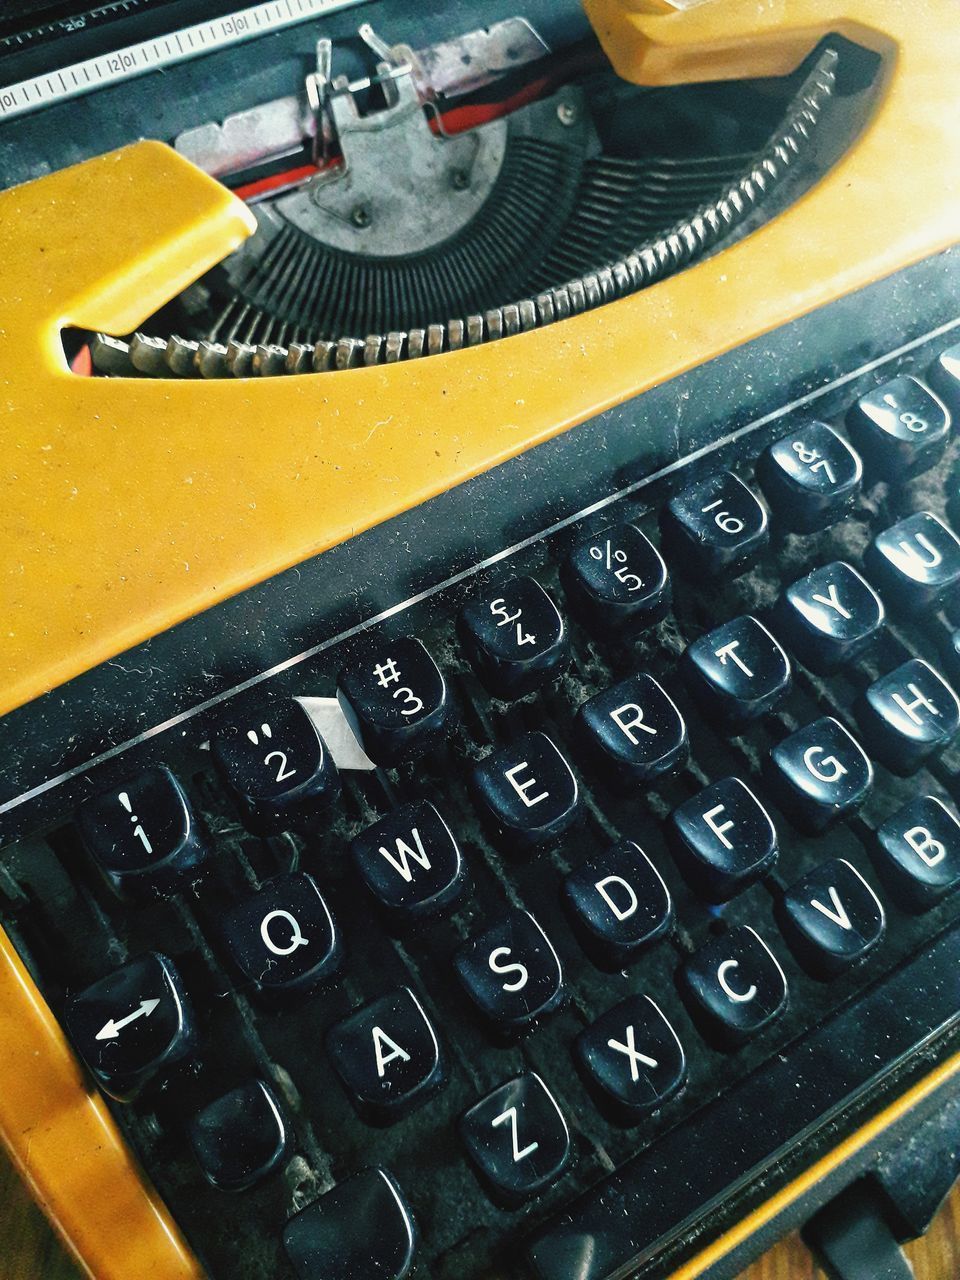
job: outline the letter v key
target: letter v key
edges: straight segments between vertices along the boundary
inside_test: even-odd
[[[822,864],[786,890],[777,912],[781,914],[786,938],[803,966],[815,977],[829,978],[864,958],[881,939],[885,931],[885,913],[879,898],[856,867],[845,859],[837,858]]]
[[[828,891],[833,906],[833,910],[816,899],[811,899],[811,906],[820,912],[826,917],[844,930],[850,930],[852,926],[848,913],[841,903],[838,892],[834,886],[829,886]]]

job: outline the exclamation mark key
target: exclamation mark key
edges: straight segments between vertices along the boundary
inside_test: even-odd
[[[151,769],[82,803],[75,818],[85,848],[111,887],[121,896],[138,899],[167,896],[200,875],[207,850],[198,833],[186,794],[176,777],[165,766]]]

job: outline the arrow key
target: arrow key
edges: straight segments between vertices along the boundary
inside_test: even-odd
[[[65,1018],[67,1029],[77,1049],[101,1087],[116,1100],[130,1099],[151,1076],[189,1055],[195,1048],[195,1030],[189,1002],[174,964],[162,954],[150,952],[133,960],[68,1000]]]

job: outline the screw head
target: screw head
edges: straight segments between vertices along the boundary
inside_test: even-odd
[[[466,190],[469,185],[469,176],[467,172],[459,168],[451,171],[450,176],[450,182],[452,187],[456,190]]]
[[[557,107],[557,115],[561,124],[567,127],[571,126],[577,121],[577,108],[575,104],[569,101],[565,100],[559,103]]]
[[[368,207],[363,204],[358,204],[352,210],[350,216],[351,223],[356,227],[360,229],[366,228],[370,226],[372,221],[372,216]]]

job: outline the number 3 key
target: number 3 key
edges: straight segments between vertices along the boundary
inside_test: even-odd
[[[343,712],[368,757],[379,765],[390,765],[420,756],[437,745],[449,729],[454,718],[454,711],[443,675],[424,645],[413,635],[392,640],[382,639],[339,673],[337,695]]]

